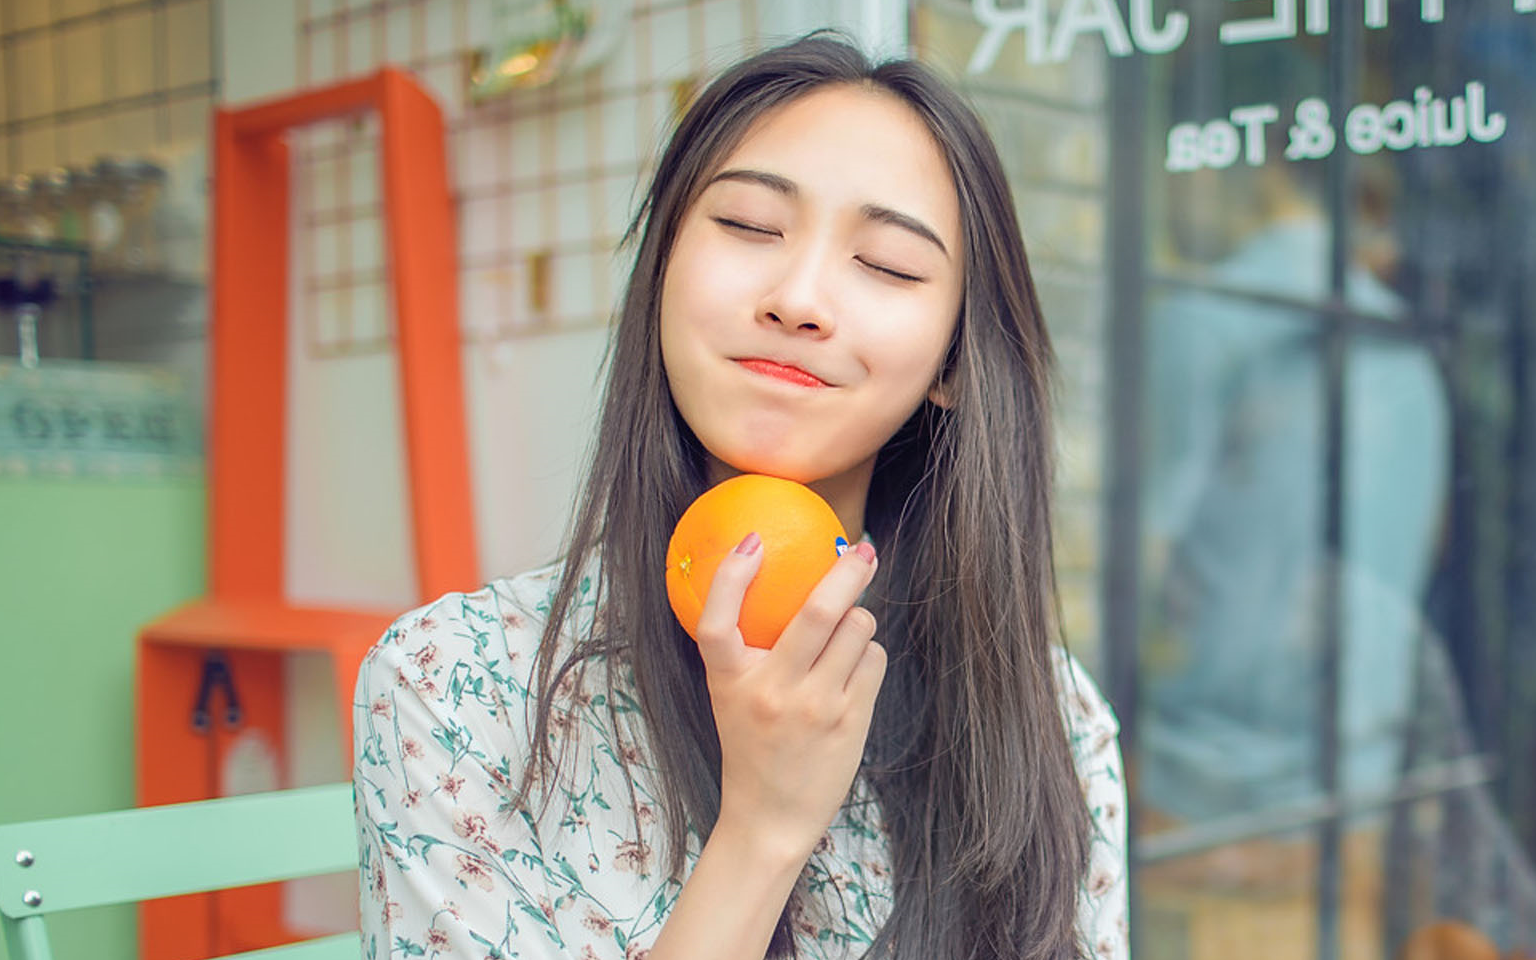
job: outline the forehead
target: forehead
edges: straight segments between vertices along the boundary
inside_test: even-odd
[[[788,177],[812,200],[880,204],[926,219],[950,242],[959,234],[959,204],[948,163],[930,131],[914,110],[895,95],[873,88],[841,85],[822,88],[774,109],[756,120],[719,165],[720,169],[739,168],[758,169]]]

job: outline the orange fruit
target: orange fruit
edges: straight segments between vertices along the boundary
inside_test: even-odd
[[[1411,935],[1403,945],[1400,955],[1401,960],[1499,960],[1499,949],[1494,943],[1476,929],[1458,921],[1440,920],[1421,928]]]
[[[818,495],[798,482],[747,473],[722,482],[699,496],[680,517],[670,541],[666,561],[666,587],[672,609],[689,635],[696,638],[696,628],[712,579],[721,561],[751,532],[757,532],[762,541],[763,562],[745,594],[738,624],[746,644],[769,649],[847,544],[846,534],[834,510]]]

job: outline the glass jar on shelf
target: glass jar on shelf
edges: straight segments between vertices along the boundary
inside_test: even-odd
[[[9,184],[10,189],[19,199],[20,214],[16,231],[12,235],[19,239],[36,243],[48,243],[54,239],[54,223],[48,214],[49,188],[40,182],[40,177],[23,174],[12,177]]]
[[[6,187],[6,206],[14,209],[15,232],[7,241],[0,270],[0,304],[15,324],[16,350],[21,365],[25,368],[37,367],[39,356],[39,329],[43,311],[54,298],[53,284],[46,270],[47,251],[36,246],[52,241],[52,225],[40,200],[45,193],[32,176],[20,175],[10,179]]]
[[[47,239],[51,241],[78,243],[81,238],[68,211],[70,192],[70,175],[64,167],[57,167],[32,175],[32,207],[35,215],[46,222]]]
[[[165,170],[151,161],[139,158],[107,157],[99,160],[94,169],[96,180],[90,220],[92,245],[98,255],[98,264],[103,271],[124,274],[144,274],[157,272],[163,266],[154,213],[166,176]]]
[[[92,251],[95,269],[102,274],[118,273],[123,239],[123,217],[118,201],[119,191],[116,172],[118,161],[102,157],[92,169],[93,180],[87,190],[88,215],[87,220],[87,234]]]
[[[92,207],[97,191],[98,178],[90,166],[76,165],[67,168],[69,180],[69,191],[66,203],[66,217],[74,232],[74,239],[83,246],[94,249],[91,226]]]
[[[94,357],[94,342],[88,250],[81,241],[79,219],[71,215],[74,202],[73,177],[62,167],[43,172],[0,180],[0,328],[0,355],[18,358],[23,367],[37,367],[41,355]]]
[[[26,235],[26,222],[30,191],[29,179],[23,177],[7,177],[0,180],[0,238],[21,239]]]
[[[34,177],[35,198],[51,221],[54,240],[79,247],[88,246],[87,213],[79,201],[82,174],[89,176],[89,171],[76,167],[59,166]]]

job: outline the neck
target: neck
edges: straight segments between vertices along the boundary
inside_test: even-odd
[[[873,468],[873,458],[842,474],[806,484],[829,503],[837,514],[850,541],[857,541],[865,532],[864,517]]]

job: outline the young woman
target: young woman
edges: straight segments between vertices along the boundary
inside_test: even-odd
[[[999,158],[972,111],[917,63],[872,65],[846,43],[816,35],[736,64],[701,94],[671,139],[633,228],[638,257],[617,322],[595,459],[561,564],[444,599],[403,617],[372,652],[358,681],[356,786],[363,859],[362,917],[367,956],[578,958],[1126,958],[1124,797],[1113,715],[1055,637],[1051,531],[1050,350]],[[663,562],[672,525],[695,495],[739,471],[785,476],[815,488],[863,540],[834,565],[770,652],[744,646],[734,624],[762,551],[754,533],[719,567],[694,642],[673,619],[664,593]]]

